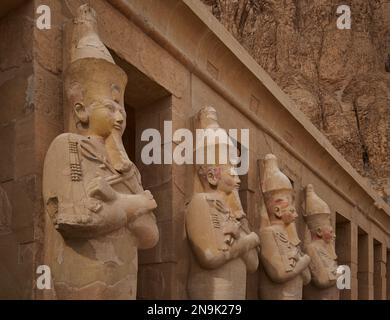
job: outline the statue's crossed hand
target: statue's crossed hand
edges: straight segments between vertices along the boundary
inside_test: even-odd
[[[117,195],[116,196],[116,192],[106,180],[102,177],[96,177],[89,182],[86,189],[87,189],[87,193],[90,197],[107,202],[111,201],[116,199]]]
[[[150,211],[151,211],[157,208],[157,204],[155,201],[153,196],[149,190],[144,190],[140,195],[142,199],[142,209],[144,209]]]

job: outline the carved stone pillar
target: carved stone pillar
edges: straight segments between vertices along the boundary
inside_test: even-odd
[[[191,299],[246,299],[246,272],[254,272],[258,265],[258,258],[256,248],[259,243],[258,236],[249,230],[247,221],[238,196],[237,191],[240,181],[231,162],[230,156],[227,163],[221,163],[219,157],[219,149],[227,150],[234,145],[227,139],[225,143],[215,143],[215,161],[210,163],[207,157],[206,164],[197,166],[197,170],[195,178],[195,191],[189,204],[186,215],[186,229],[192,252],[191,262],[188,283],[188,294]],[[221,135],[227,132],[219,127],[215,108],[205,107],[199,113],[200,129],[220,130]],[[206,140],[205,149],[205,156],[211,144]]]
[[[265,155],[261,183],[261,187],[267,212],[263,217],[260,229],[261,259],[261,265],[259,281],[259,293],[260,299],[283,300],[298,300],[302,299],[302,287],[310,281],[310,273],[308,267],[310,261],[310,257],[302,252],[300,246],[300,242],[295,229],[294,221],[298,215],[295,210],[293,189],[290,181],[287,176],[280,171],[277,162],[277,158],[272,154]]]
[[[335,238],[334,232],[331,221],[331,212],[329,207],[315,192],[313,187],[310,183],[306,188],[305,211],[304,217],[310,232],[310,239],[305,247],[305,252],[310,256],[311,260],[309,267],[311,272],[311,282],[304,290],[304,299],[311,300],[337,300],[339,297],[339,292],[336,286],[337,276],[337,256],[335,252],[335,246],[334,242]]]
[[[75,132],[69,132],[57,136],[51,144],[45,159],[43,178],[43,193],[45,208],[45,262],[51,269],[53,280],[53,289],[49,290],[47,298],[70,299],[136,299],[138,261],[137,250],[151,248],[158,242],[159,234],[152,210],[156,208],[156,204],[150,192],[143,190],[139,171],[127,156],[122,141],[122,135],[126,126],[126,113],[124,107],[124,93],[127,81],[126,73],[115,64],[109,52],[99,38],[95,11],[86,4],[79,8],[77,16],[74,21],[74,32],[69,65],[65,75],[65,92],[73,115]]]

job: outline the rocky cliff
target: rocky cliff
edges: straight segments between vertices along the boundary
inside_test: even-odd
[[[333,0],[198,0],[203,2],[221,22],[296,103],[297,105],[326,136],[359,173],[368,179],[371,184],[386,200],[390,200],[390,0],[349,0],[341,2]],[[342,4],[350,5],[351,12],[351,29],[337,29],[337,7]]]

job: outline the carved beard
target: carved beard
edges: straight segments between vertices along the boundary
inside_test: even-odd
[[[120,131],[114,129],[111,133],[106,139],[105,143],[106,149],[109,159],[115,170],[121,173],[125,173],[131,169],[132,162],[130,161],[123,145],[122,136]]]
[[[324,240],[324,243],[326,250],[330,255],[332,258],[332,259],[336,260],[337,259],[337,255],[335,251],[335,246],[334,241],[332,241],[328,243],[327,244]]]

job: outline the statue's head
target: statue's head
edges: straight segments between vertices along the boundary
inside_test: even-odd
[[[122,134],[126,125],[126,113],[124,107],[124,93],[127,81],[127,76],[121,68],[116,65],[112,57],[107,49],[101,41],[97,32],[96,14],[88,5],[84,5],[79,8],[78,15],[75,20],[74,34],[73,38],[72,49],[70,53],[70,63],[66,72],[65,83],[65,90],[69,104],[73,112],[77,131],[106,138],[112,133],[116,131]]]
[[[237,174],[235,166],[229,164],[211,165],[207,164],[203,164],[198,166],[198,174],[203,185],[206,191],[217,191],[223,193],[227,195],[231,194],[234,190],[239,188],[240,182],[239,176]]]
[[[70,63],[65,75],[65,90],[70,107],[72,109],[75,122],[73,127],[70,123],[71,129],[83,135],[100,137],[104,139],[106,150],[111,163],[118,172],[125,172],[131,169],[132,164],[127,155],[121,138],[126,126],[126,113],[124,107],[124,94],[127,82],[127,75],[114,61],[108,50],[99,38],[97,28],[96,13],[87,3],[78,9],[78,15],[74,21],[72,44],[70,55]]]
[[[214,107],[210,106],[203,106],[198,113],[198,120],[201,128],[205,129],[210,128],[219,128],[218,118],[216,109]]]
[[[294,197],[293,188],[291,183],[287,176],[282,173],[279,168],[277,162],[277,158],[272,154],[267,154],[264,159],[264,173],[262,181],[262,191],[264,196],[264,200],[267,210],[269,216],[270,222],[278,222],[282,221],[285,225],[288,225],[295,221],[298,215],[297,214],[294,203]]]
[[[121,89],[119,86],[113,83],[111,85],[111,92],[108,92],[91,90],[86,83],[73,82],[70,89],[68,92],[68,98],[72,107],[77,129],[81,132],[85,132],[89,135],[98,136],[106,138],[116,131],[120,135],[122,135],[126,126],[126,114],[123,103],[123,99]]]
[[[306,207],[305,210],[304,217],[312,236],[312,238],[317,239],[323,239],[327,243],[331,243],[335,238],[334,231],[331,222],[331,212],[329,207],[314,191],[313,185],[309,184],[306,188],[306,199],[305,203]]]
[[[236,168],[238,161],[237,148],[225,130],[221,128],[218,122],[217,110],[211,106],[204,106],[199,111],[197,115],[199,122],[199,128],[204,130],[203,135],[198,135],[204,140],[197,141],[196,158],[202,153],[201,157],[205,163],[197,166],[197,172],[205,192],[216,191],[229,195],[235,190],[239,188],[240,180]]]

